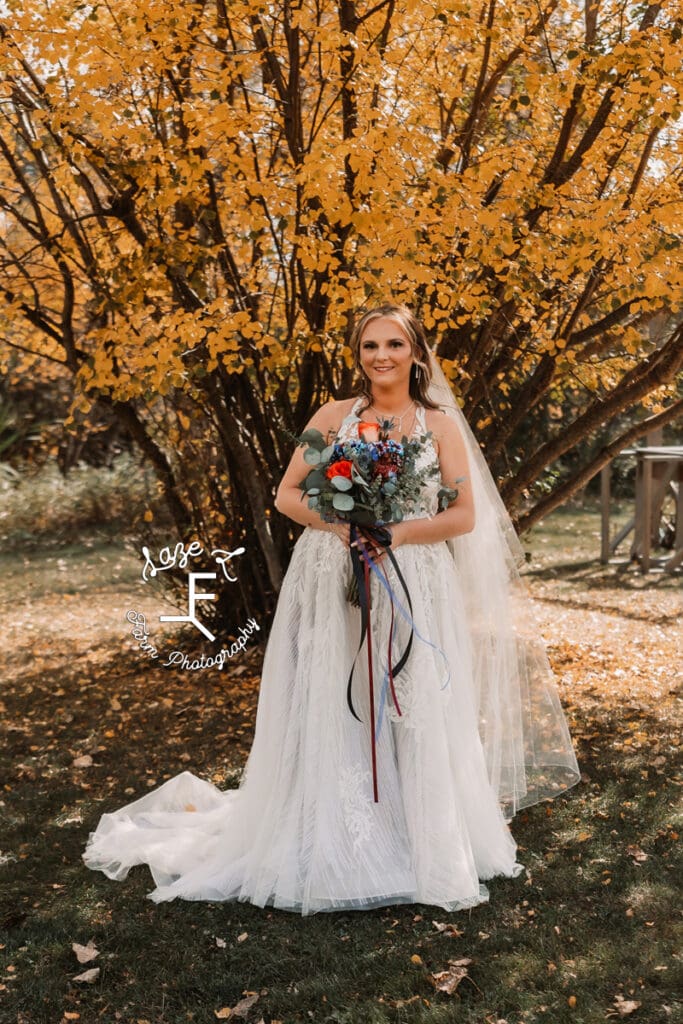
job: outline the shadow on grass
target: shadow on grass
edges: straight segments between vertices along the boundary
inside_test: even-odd
[[[525,570],[524,575],[528,577],[547,580],[566,579],[586,585],[612,589],[616,586],[629,588],[636,591],[665,589],[678,586],[681,574],[665,573],[661,571],[643,575],[632,563],[605,566],[594,559],[589,560],[558,563],[548,566]]]

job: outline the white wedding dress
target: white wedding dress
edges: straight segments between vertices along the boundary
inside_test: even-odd
[[[400,716],[388,692],[376,743],[378,802],[373,799],[367,638],[355,663],[353,682],[354,719],[347,704],[347,684],[360,639],[360,610],[346,602],[345,592],[351,573],[350,553],[335,533],[306,528],[296,543],[280,594],[264,658],[254,740],[238,789],[224,791],[186,771],[119,810],[103,814],[95,831],[90,833],[83,858],[87,866],[121,881],[133,865],[148,864],[156,885],[151,900],[237,900],[306,914],[419,902],[452,911],[476,905],[489,897],[482,880],[521,873],[514,841],[489,778],[477,722],[470,647],[457,566],[445,542],[401,545],[394,553],[409,590],[416,632],[407,664],[395,679]],[[390,631],[390,600],[377,576],[370,574],[376,717]],[[436,514],[439,474],[423,489],[423,507],[414,517]],[[396,615],[393,665],[406,646],[410,626]],[[359,399],[337,433],[339,440],[357,437]],[[388,557],[382,562],[398,599],[406,607],[405,596]],[[431,440],[419,459],[439,463]],[[423,406],[418,407],[417,433],[426,432]]]

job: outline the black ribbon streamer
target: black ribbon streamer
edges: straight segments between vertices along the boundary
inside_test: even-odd
[[[358,650],[353,661],[347,687],[347,703],[352,714],[359,722],[363,722],[356,713],[352,701],[352,680],[356,662],[366,636],[369,617],[368,592],[366,593],[364,565],[364,556],[357,547],[350,547],[353,572],[358,584],[361,620],[361,636]],[[364,536],[382,547],[390,560],[405,594],[412,620],[412,605],[409,591],[391,548],[391,532],[387,527],[377,526],[369,526],[361,528]],[[413,629],[412,627],[406,648],[393,670],[394,677],[398,675],[407,662],[413,640]],[[351,523],[351,540],[360,539],[359,527]]]

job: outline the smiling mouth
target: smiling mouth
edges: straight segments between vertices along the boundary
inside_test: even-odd
[[[393,367],[388,366],[386,367],[375,367],[376,372],[385,372],[393,369]]]

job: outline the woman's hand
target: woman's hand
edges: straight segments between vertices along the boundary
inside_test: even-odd
[[[349,548],[354,547],[360,551],[358,540],[351,540],[351,527],[349,523],[336,521],[338,522],[327,523],[328,530],[337,534],[345,547]],[[381,560],[384,555],[384,551],[358,531],[362,542],[371,559],[377,564]]]
[[[337,534],[346,548],[350,546],[350,524],[342,522],[333,522],[328,524],[328,530]]]
[[[362,544],[368,556],[374,564],[378,564],[381,560],[384,554],[384,549],[374,543],[372,539],[366,536],[361,530],[357,529],[357,539],[351,541],[350,547],[355,548],[362,554],[360,544]]]
[[[395,549],[403,544],[408,543],[408,536],[407,536],[409,528],[406,521],[399,522],[390,524],[390,529],[392,536],[391,548]]]
[[[327,523],[328,530],[337,534],[346,548],[355,547],[360,550],[357,541],[352,541],[350,523],[338,522]],[[391,533],[391,548],[394,549],[408,542],[407,537],[408,528],[406,522],[390,523],[388,527]],[[386,556],[385,550],[375,544],[361,533],[361,538],[363,545],[375,564],[380,563]]]

